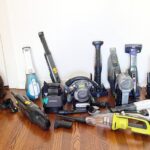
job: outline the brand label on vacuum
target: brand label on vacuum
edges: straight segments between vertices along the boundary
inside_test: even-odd
[[[40,89],[39,85],[36,81],[35,79],[32,79],[30,86],[29,84],[29,89],[31,96],[35,96],[33,97],[38,98],[39,92],[40,94]]]

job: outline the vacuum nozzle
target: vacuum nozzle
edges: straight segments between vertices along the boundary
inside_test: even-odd
[[[56,129],[57,128],[71,128],[72,126],[72,122],[61,120],[55,120],[54,128]]]

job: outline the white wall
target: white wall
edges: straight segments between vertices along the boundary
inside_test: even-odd
[[[8,84],[7,78],[6,69],[5,63],[3,50],[3,46],[1,38],[1,35],[0,37],[0,75],[2,78],[4,82],[4,85],[7,86]]]
[[[143,48],[141,54],[138,55],[139,82],[142,87],[146,82],[146,74],[150,69],[150,46],[149,42],[150,36],[150,1],[148,0],[90,0],[23,0],[5,0],[7,3],[7,10],[11,35],[12,47],[8,50],[13,51],[14,56],[12,58],[16,60],[15,66],[17,77],[13,76],[9,76],[9,82],[15,81],[16,85],[11,83],[11,87],[24,88],[25,76],[24,64],[22,50],[22,46],[32,46],[33,59],[37,73],[41,81],[45,80],[49,81],[49,75],[46,63],[43,55],[44,51],[39,39],[38,34],[39,31],[44,31],[48,44],[51,50],[62,80],[66,80],[70,76],[83,74],[87,75],[91,72],[93,72],[94,60],[94,54],[95,50],[91,43],[94,40],[103,40],[104,44],[102,47],[102,55],[103,65],[102,80],[106,87],[109,87],[107,80],[107,61],[110,47],[116,47],[121,67],[123,71],[129,67],[129,55],[124,53],[124,45],[130,43],[139,43],[143,44]],[[13,74],[12,69],[10,72],[10,65],[8,62],[7,64],[9,72]],[[5,39],[7,44],[9,44],[9,40]],[[5,54],[7,56],[8,52],[7,50]]]
[[[18,85],[18,72],[16,68],[16,60],[15,53],[14,55],[15,49],[13,47],[11,40],[12,39],[11,35],[10,26],[8,15],[7,5],[5,0],[0,0],[0,41],[1,39],[0,43],[1,49],[0,56],[1,54],[0,58],[1,72],[4,82],[5,85],[8,85],[8,82],[10,87],[17,87]]]

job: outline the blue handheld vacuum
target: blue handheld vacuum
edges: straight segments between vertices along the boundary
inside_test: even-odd
[[[30,100],[35,100],[35,99],[39,98],[40,94],[40,84],[37,77],[32,63],[31,52],[31,48],[29,47],[24,47],[22,48],[25,60],[26,74],[26,83],[25,87],[26,91],[26,94]]]

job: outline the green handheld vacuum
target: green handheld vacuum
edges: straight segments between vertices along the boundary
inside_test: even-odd
[[[140,117],[132,116],[125,114],[125,115],[118,113],[106,113],[104,114],[99,114],[94,116],[82,117],[76,117],[68,116],[58,115],[59,118],[69,121],[74,122],[74,121],[89,125],[94,126],[105,128],[108,128],[113,130],[117,130],[121,129],[125,130],[129,129],[133,132],[148,135],[150,135],[150,124],[148,120],[144,118]]]

